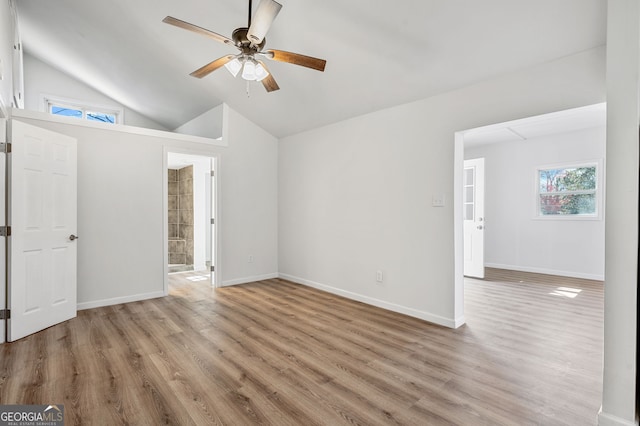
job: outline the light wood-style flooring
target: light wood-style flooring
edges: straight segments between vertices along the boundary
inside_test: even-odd
[[[76,318],[11,344],[0,345],[0,404],[64,404],[67,425],[191,425],[225,424],[232,425],[565,425],[576,426],[595,425],[601,397],[603,294],[601,282],[489,270],[486,281],[466,279],[466,325],[456,331],[278,279],[214,290],[199,280],[197,272],[172,275],[170,297],[83,311]]]

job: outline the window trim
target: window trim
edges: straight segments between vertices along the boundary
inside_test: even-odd
[[[44,112],[57,116],[59,116],[51,113],[51,108],[54,106],[61,106],[82,111],[82,120],[99,123],[102,121],[96,120],[87,120],[87,112],[96,112],[113,115],[115,116],[115,123],[104,123],[107,124],[124,124],[124,108],[119,107],[88,103],[87,102],[75,99],[65,98],[53,95],[43,95],[41,97],[41,105]]]
[[[536,166],[534,170],[534,177],[533,181],[534,187],[533,220],[558,220],[565,221],[602,220],[604,216],[603,202],[604,194],[604,168],[602,159],[591,160],[576,162],[566,162]],[[541,170],[558,169],[566,169],[579,168],[582,167],[596,167],[596,186],[595,190],[564,191],[558,194],[572,194],[595,193],[595,206],[596,212],[593,214],[586,214],[582,215],[576,214],[554,215],[543,215],[540,211],[540,198],[541,194],[539,182],[539,173]],[[549,195],[554,193],[545,193]]]

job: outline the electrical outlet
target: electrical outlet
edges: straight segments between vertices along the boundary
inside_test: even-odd
[[[382,283],[383,281],[383,272],[381,270],[377,270],[379,271],[376,271],[376,280],[378,283]]]
[[[253,255],[249,255],[248,258],[248,263],[253,263],[254,260],[254,256]]]

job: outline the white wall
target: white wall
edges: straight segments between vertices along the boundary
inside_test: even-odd
[[[215,139],[222,137],[223,129],[223,106],[222,104],[204,113],[190,121],[175,129],[174,132],[179,133],[211,138]]]
[[[163,157],[166,149],[203,151],[219,157],[221,218],[219,222],[221,258],[220,272],[224,284],[234,284],[277,275],[277,140],[228,108],[228,147],[183,141],[169,133],[148,131],[149,136],[120,131],[122,126],[107,125],[88,127],[75,125],[73,119],[53,117],[44,113],[22,112],[18,120],[78,138],[78,257],[78,302],[80,308],[85,308],[161,296],[163,292],[166,227],[163,217],[164,180],[166,176]],[[247,253],[252,253],[256,261],[247,265]]]
[[[9,0],[0,0],[0,65],[2,76],[0,80],[0,117],[2,117],[2,110],[12,106],[13,84],[12,71],[13,51],[14,29],[14,20]]]
[[[491,267],[602,280],[604,276],[604,220],[570,220],[566,218],[555,219],[551,218],[540,219],[535,217],[536,184],[535,177],[537,168],[544,166],[603,160],[605,156],[606,129],[602,126],[588,129],[530,139],[523,141],[498,143],[465,149],[465,159],[485,157],[485,265]]]
[[[279,258],[281,275],[287,278],[449,326],[459,325],[463,320],[463,312],[455,303],[455,283],[461,280],[462,271],[454,270],[454,223],[453,216],[454,160],[454,132],[528,116],[602,102],[605,98],[604,49],[598,48],[438,96],[380,111],[286,138],[281,140],[279,155]],[[444,194],[447,205],[443,207],[431,207],[432,196]],[[375,283],[376,270],[382,270],[385,276],[383,284]]]
[[[234,148],[220,160],[216,174],[221,190],[218,196],[218,207],[220,228],[218,238],[221,244],[221,260],[223,268],[223,285],[231,285],[246,282],[249,276],[259,279],[268,277],[270,272],[278,272],[278,140],[244,117],[225,105],[225,127],[223,139],[229,141],[229,146]],[[253,262],[248,261],[248,256],[253,256]],[[243,198],[241,194],[252,194]]]
[[[606,241],[604,316],[604,367],[602,408],[599,418],[599,426],[625,426],[638,425],[638,405],[637,383],[638,363],[637,352],[638,324],[639,184],[640,152],[638,141],[638,130],[640,123],[640,3],[636,0],[617,0],[608,2],[607,59],[607,171]]]
[[[54,68],[29,54],[25,52],[24,62],[25,109],[36,111],[44,111],[43,95],[47,95],[74,100],[82,101],[93,105],[110,107],[124,110],[124,120],[123,124],[140,127],[161,130],[168,130],[158,123],[124,106],[72,77]]]

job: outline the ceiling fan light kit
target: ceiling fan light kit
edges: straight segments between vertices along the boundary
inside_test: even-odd
[[[261,56],[271,60],[293,64],[317,70],[323,72],[326,64],[325,60],[299,54],[272,49],[263,51],[266,41],[265,36],[283,5],[273,0],[261,0],[252,19],[251,14],[251,0],[249,0],[249,16],[248,27],[241,27],[234,30],[231,39],[211,31],[170,16],[164,17],[163,22],[209,37],[219,42],[229,45],[233,44],[241,53],[236,55],[226,55],[207,64],[190,74],[197,78],[203,78],[224,65],[235,78],[239,73],[243,79],[249,81],[261,81],[268,93],[280,88],[263,62],[255,58]]]
[[[269,73],[262,64],[258,62],[252,57],[241,56],[236,57],[224,65],[227,70],[236,78],[242,69],[241,77],[245,80],[250,81],[261,81],[267,77]]]
[[[235,77],[236,77],[243,66],[242,62],[241,62],[237,57],[232,60],[224,65],[227,70]]]

